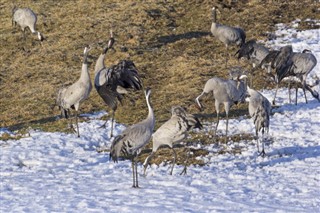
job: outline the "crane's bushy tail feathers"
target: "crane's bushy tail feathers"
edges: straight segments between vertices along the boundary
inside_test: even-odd
[[[118,162],[118,158],[120,155],[120,154],[122,147],[124,135],[119,135],[115,137],[112,143],[110,150],[110,160],[111,158],[114,162]]]
[[[111,67],[109,73],[112,73],[109,80],[110,82],[111,80],[110,85],[114,85],[114,90],[118,85],[124,88],[128,89],[130,88],[136,90],[141,90],[142,88],[142,82],[139,76],[138,71],[134,63],[130,60],[122,60],[117,64]]]

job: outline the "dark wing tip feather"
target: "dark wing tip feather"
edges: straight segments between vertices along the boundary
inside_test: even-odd
[[[120,134],[121,135],[116,136],[113,141],[110,149],[110,153],[109,155],[110,159],[114,161],[114,162],[118,162],[118,158],[120,154],[121,147],[119,147],[121,140],[124,136]]]

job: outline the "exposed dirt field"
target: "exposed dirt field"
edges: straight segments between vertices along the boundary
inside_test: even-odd
[[[246,31],[247,39],[265,40],[270,38],[277,23],[289,23],[297,18],[302,19],[320,19],[320,5],[313,0],[289,1],[272,1],[246,0],[232,1],[230,6],[227,1],[188,0],[160,1],[112,1],[86,0],[72,1],[33,1],[29,0],[17,1],[2,0],[0,4],[1,27],[0,32],[0,127],[7,127],[13,130],[23,131],[30,126],[48,131],[65,131],[67,121],[55,119],[59,112],[58,108],[52,109],[57,91],[62,85],[74,82],[80,77],[83,48],[89,44],[94,47],[89,54],[90,69],[92,80],[94,76],[94,63],[109,39],[109,30],[113,30],[116,41],[114,45],[116,51],[110,51],[105,62],[108,67],[123,59],[130,59],[134,61],[143,79],[143,84],[152,88],[152,102],[156,115],[157,127],[170,117],[169,109],[174,105],[182,105],[191,113],[199,114],[205,122],[215,120],[214,103],[211,97],[207,97],[202,103],[207,107],[201,114],[195,106],[195,99],[201,92],[206,80],[215,76],[228,78],[228,68],[241,65],[247,71],[250,67],[246,61],[238,62],[233,55],[237,48],[230,48],[231,58],[226,69],[224,62],[225,46],[210,34],[211,18],[211,8],[216,5],[222,13],[218,15],[218,22],[233,26],[240,26]],[[28,30],[26,42],[24,40],[19,26],[13,27],[11,22],[13,5],[20,7],[30,7],[38,16],[37,28],[46,38],[42,46]],[[128,125],[143,119],[147,114],[143,92],[132,94],[136,102],[134,106],[127,98],[123,106],[119,107],[116,114],[116,121]],[[109,111],[93,87],[90,98],[80,106],[80,113],[104,110]],[[240,104],[231,109],[230,117],[247,114],[247,104]],[[255,89],[261,89],[262,86],[273,87],[273,84],[265,84],[261,71],[254,78]],[[300,25],[301,29],[315,28],[310,21]],[[206,141],[205,135],[198,141]]]

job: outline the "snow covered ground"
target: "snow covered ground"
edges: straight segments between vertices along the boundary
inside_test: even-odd
[[[264,158],[258,156],[255,141],[242,141],[234,145],[242,147],[244,151],[240,154],[218,154],[216,145],[206,147],[211,153],[203,158],[206,163],[205,167],[193,166],[188,168],[187,175],[180,176],[181,166],[176,167],[172,176],[168,175],[169,165],[149,166],[146,177],[142,177],[142,166],[139,165],[140,189],[131,188],[132,180],[131,165],[129,161],[120,161],[117,165],[109,160],[108,153],[97,153],[96,148],[105,145],[110,146],[109,130],[97,129],[104,122],[99,119],[103,112],[93,113],[88,121],[80,124],[81,139],[74,134],[52,133],[30,130],[30,136],[16,140],[0,141],[0,212],[213,212],[217,211],[236,212],[320,212],[320,104],[308,93],[309,103],[305,105],[301,90],[297,105],[288,104],[287,89],[280,89],[277,102],[281,107],[274,110],[271,118],[270,141],[265,148],[268,155]],[[281,37],[267,44],[275,49],[286,44],[292,44],[295,51],[312,50],[319,62],[310,76],[316,75],[320,76],[320,30],[298,31],[280,24],[276,34]],[[253,123],[248,117],[230,120],[230,134],[254,133]],[[126,127],[117,123],[114,133],[118,134]],[[271,101],[274,91],[261,91]],[[4,133],[15,134],[5,129],[0,129],[0,135]],[[218,127],[222,132],[225,128],[223,120]]]

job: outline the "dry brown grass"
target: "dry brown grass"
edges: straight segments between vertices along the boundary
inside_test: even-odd
[[[91,44],[96,46],[90,53],[91,70],[92,78],[94,64],[109,36],[109,30],[113,29],[116,40],[115,46],[116,52],[112,52],[107,55],[106,65],[111,65],[122,59],[130,59],[134,61],[140,71],[145,86],[149,86],[153,89],[152,100],[157,120],[157,126],[161,125],[170,115],[168,111],[172,105],[181,105],[185,107],[192,113],[198,113],[195,107],[194,99],[201,91],[206,80],[214,76],[227,77],[227,70],[224,66],[224,46],[213,38],[209,32],[211,23],[210,16],[211,7],[215,5],[219,7],[222,13],[219,17],[220,22],[234,26],[238,25],[247,31],[247,38],[266,39],[267,32],[272,32],[276,23],[287,23],[299,18],[319,19],[319,5],[310,0],[294,1],[274,1],[275,3],[259,3],[265,1],[251,0],[245,0],[233,1],[231,8],[220,0],[194,0],[186,1],[182,0],[160,1],[151,0],[143,1],[87,0],[71,1],[39,1],[25,0],[18,1],[1,0],[0,7],[1,28],[0,63],[0,127],[8,127],[14,130],[24,129],[30,126],[50,131],[57,131],[63,129],[67,122],[54,118],[59,114],[58,110],[52,111],[51,107],[54,102],[57,90],[61,85],[73,82],[79,77],[81,66],[81,56],[84,46]],[[38,29],[47,38],[42,47],[29,33],[26,42],[22,39],[22,34],[19,28],[11,27],[11,11],[14,5],[22,7],[31,7],[38,15]],[[141,92],[134,95],[137,104],[132,106],[128,100],[119,108],[116,115],[116,120],[122,123],[131,124],[140,120],[146,116],[145,100]],[[81,105],[81,112],[89,112],[106,109],[102,101],[93,89],[89,99]],[[231,109],[231,117],[246,113],[246,105],[240,105]],[[213,110],[213,102],[209,97],[204,103],[207,107],[203,114],[211,114]],[[239,62],[233,58],[229,62],[229,66],[241,65],[248,68],[246,62]],[[262,85],[263,79],[258,75],[255,80],[255,85]],[[300,27],[307,28],[313,27],[306,23]]]

